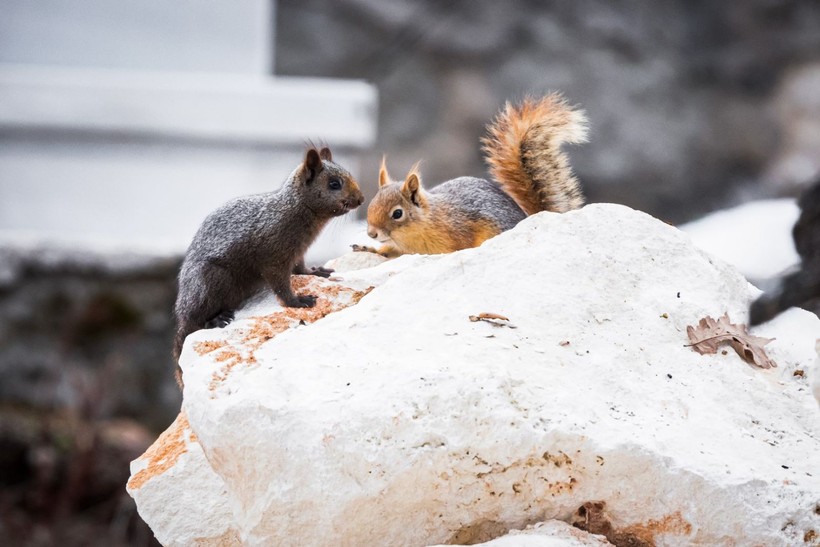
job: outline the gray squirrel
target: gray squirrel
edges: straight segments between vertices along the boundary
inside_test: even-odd
[[[318,151],[313,146],[307,151],[303,162],[293,171],[280,190],[237,198],[220,207],[207,216],[193,238],[180,270],[175,315],[177,324],[173,353],[177,362],[187,335],[202,328],[224,327],[232,320],[234,310],[266,284],[285,307],[314,307],[316,296],[294,294],[290,281],[290,274],[309,274],[328,277],[333,270],[322,268],[305,268],[304,253],[330,219],[346,213],[361,205],[364,199],[357,183],[348,171],[333,162],[329,148],[325,147]]]

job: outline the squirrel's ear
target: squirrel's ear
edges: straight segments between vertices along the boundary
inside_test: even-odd
[[[417,206],[419,205],[418,195],[421,185],[420,177],[418,173],[418,163],[412,167],[405,180],[402,187],[402,193],[405,195]]]
[[[379,180],[378,180],[380,188],[390,183],[390,176],[387,170],[386,161],[386,155],[383,156],[379,171]]]
[[[306,183],[310,183],[323,168],[321,157],[315,148],[310,148],[306,154],[303,166],[303,170]]]
[[[333,161],[332,158],[332,154],[330,150],[327,146],[321,148],[319,152],[319,156],[322,160],[329,161]]]

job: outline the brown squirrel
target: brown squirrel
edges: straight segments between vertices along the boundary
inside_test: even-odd
[[[174,344],[174,358],[178,360],[186,335],[202,328],[224,327],[232,320],[234,311],[266,283],[285,307],[314,307],[316,296],[294,294],[290,281],[290,274],[309,274],[328,277],[333,270],[322,268],[306,269],[304,262],[304,253],[331,218],[342,215],[362,204],[363,198],[358,185],[349,172],[332,161],[331,151],[326,147],[318,151],[312,147],[307,151],[303,162],[297,167],[278,191],[252,195],[234,199],[208,215],[194,237],[181,267],[175,311],[177,326]]]
[[[586,118],[583,112],[570,106],[560,94],[554,93],[537,100],[527,99],[517,106],[508,103],[488,128],[488,136],[482,139],[483,148],[494,182],[472,177],[461,177],[447,181],[428,191],[423,188],[417,163],[410,171],[403,182],[393,182],[388,174],[384,158],[379,172],[379,190],[367,209],[368,235],[383,244],[380,248],[353,245],[354,250],[374,252],[389,257],[410,253],[434,254],[451,252],[480,245],[483,241],[513,227],[526,216],[542,211],[564,212],[583,206],[583,197],[578,183],[561,148],[562,143],[580,143],[586,141]]]

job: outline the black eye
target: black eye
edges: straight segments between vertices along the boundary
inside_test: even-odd
[[[342,187],[342,182],[337,178],[333,178],[331,179],[330,179],[328,184],[330,189],[333,190],[340,190]]]
[[[392,218],[397,220],[403,217],[403,213],[402,209],[397,209],[392,212]]]

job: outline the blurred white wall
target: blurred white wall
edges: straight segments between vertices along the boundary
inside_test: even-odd
[[[268,73],[272,69],[275,3],[268,0],[233,0],[229,1],[191,0],[2,0],[0,23],[0,62],[7,63],[145,70],[206,71],[237,73]]]
[[[336,159],[357,175],[360,152],[374,144],[377,91],[362,81],[272,77],[274,2],[263,0],[163,2],[159,0],[5,0],[0,19],[0,239],[40,239],[177,251],[184,249],[202,219],[212,209],[234,196],[276,188],[301,160],[307,139],[328,142]]]

